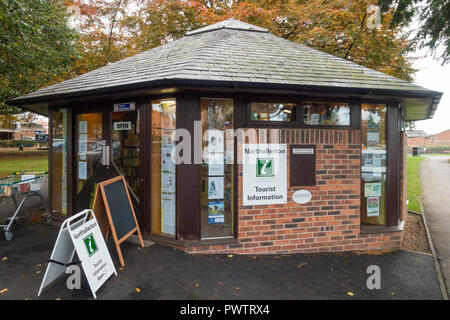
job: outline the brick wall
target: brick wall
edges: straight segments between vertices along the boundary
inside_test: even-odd
[[[354,250],[383,249],[395,249],[400,247],[401,239],[401,232],[360,234],[360,201],[361,185],[360,180],[361,136],[359,130],[287,129],[258,129],[255,136],[247,136],[244,143],[316,144],[316,186],[289,187],[289,153],[288,157],[288,202],[282,205],[242,206],[242,165],[238,165],[238,231],[237,235],[238,243],[234,244],[186,247],[184,251],[199,253],[267,254],[274,253],[278,254],[289,253],[324,252]],[[306,189],[312,193],[312,200],[306,204],[297,204],[291,200],[292,194],[298,189]],[[238,144],[238,155],[242,154],[242,140]]]
[[[450,147],[450,130],[446,130],[446,131],[426,137],[411,137],[407,139],[407,144],[411,147],[415,146],[422,147],[438,147],[436,146]]]

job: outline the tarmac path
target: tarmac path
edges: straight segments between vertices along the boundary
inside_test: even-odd
[[[420,176],[423,192],[423,197],[422,202],[424,209],[426,218],[438,259],[440,263],[447,291],[449,293],[450,285],[450,161],[450,157],[438,156],[429,156],[421,162],[420,171]]]

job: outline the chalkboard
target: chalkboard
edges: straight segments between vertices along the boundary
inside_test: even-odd
[[[144,247],[143,240],[128,192],[124,176],[120,176],[98,183],[95,193],[92,208],[95,213],[98,223],[103,234],[107,238],[110,232],[113,237],[121,266],[125,265],[120,247],[120,244],[136,232],[138,236],[141,247]]]
[[[124,183],[122,179],[121,179],[109,184],[104,186],[104,190],[108,204],[115,231],[118,239],[120,240],[133,230],[136,228],[135,218],[132,210],[130,201],[127,194]]]

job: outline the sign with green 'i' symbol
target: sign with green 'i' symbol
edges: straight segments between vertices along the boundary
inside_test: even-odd
[[[259,177],[272,177],[274,176],[273,163],[273,158],[257,158],[257,162],[256,169],[257,169],[256,176]]]
[[[88,237],[83,238],[84,243],[88,253],[90,257],[99,250],[98,249],[98,248],[92,233],[87,236]]]

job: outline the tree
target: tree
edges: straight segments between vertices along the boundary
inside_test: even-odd
[[[267,28],[276,35],[349,60],[376,70],[407,80],[412,80],[413,69],[405,54],[409,43],[406,38],[402,37],[396,28],[389,28],[392,17],[392,11],[387,11],[383,16],[380,30],[367,28],[367,8],[371,4],[371,0],[269,0],[211,1],[157,0],[144,0],[142,4],[141,15],[128,19],[136,29],[130,31],[131,36],[129,46],[133,47],[135,51],[145,50],[171,40],[181,37],[188,31],[232,17],[253,24]]]
[[[76,34],[66,26],[66,6],[62,0],[1,0],[0,5],[0,113],[4,114],[21,112],[17,108],[6,105],[5,101],[15,97],[35,90],[41,87],[67,78],[70,74],[70,68],[77,57],[76,47],[74,41]]]
[[[395,28],[399,26],[409,26],[412,22],[415,16],[417,16],[420,24],[415,34],[411,43],[410,49],[421,48],[429,48],[436,56],[439,46],[443,46],[443,51],[439,57],[444,65],[449,62],[450,52],[450,0],[379,0],[379,5],[383,11],[393,11],[393,19],[391,20],[390,27]]]

